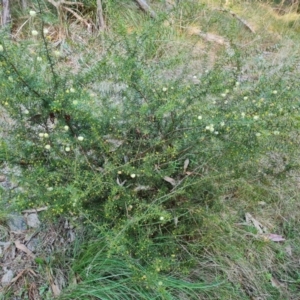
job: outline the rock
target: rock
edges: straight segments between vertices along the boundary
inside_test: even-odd
[[[35,228],[39,227],[40,223],[40,219],[39,221],[37,214],[35,213],[31,213],[33,214],[29,214],[27,217],[27,225],[30,227]]]
[[[3,286],[8,286],[6,285],[10,284],[11,280],[12,280],[14,275],[12,271],[11,270],[7,270],[5,274],[3,276],[1,280],[1,282]]]
[[[23,231],[27,230],[27,227],[25,219],[23,216],[15,215],[10,215],[7,221],[7,225],[8,225],[11,231]]]

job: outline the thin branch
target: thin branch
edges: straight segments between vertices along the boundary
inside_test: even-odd
[[[152,18],[156,18],[157,16],[156,14],[152,9],[147,3],[146,0],[136,0],[136,1],[142,10],[146,11],[145,12],[149,13]]]
[[[8,25],[11,21],[10,5],[9,0],[2,0],[2,23],[1,25],[3,26]]]
[[[225,12],[230,14],[235,18],[242,23],[244,27],[252,33],[255,33],[255,31],[251,25],[249,25],[249,23],[245,20],[240,17],[235,13],[232,11],[224,9],[215,9],[218,11]]]
[[[89,29],[90,24],[83,18],[80,16],[75,12],[71,9],[67,7],[63,6],[62,7],[63,9],[69,12],[75,16],[75,18],[77,18],[80,22],[84,23]]]
[[[42,37],[46,52],[47,59],[50,65],[51,72],[52,74],[54,87],[53,88],[53,98],[54,100],[57,90],[58,84],[57,79],[57,75],[54,69],[54,65],[55,65],[50,54],[49,48],[48,47],[48,43],[46,38],[44,34],[44,21],[42,17],[41,20],[42,24],[41,27],[41,31]],[[36,1],[38,2],[39,11],[41,15],[42,14],[42,10],[41,6],[40,1]]]
[[[97,23],[96,21],[97,26],[100,30],[104,30],[106,27],[105,21],[103,15],[103,11],[102,4],[101,0],[97,0]]]

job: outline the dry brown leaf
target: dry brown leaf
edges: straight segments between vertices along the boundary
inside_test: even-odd
[[[54,297],[55,297],[59,296],[61,292],[59,288],[55,283],[51,282],[51,287]]]
[[[164,176],[166,177],[162,178],[173,186],[176,186],[176,181],[172,178],[168,176]]]
[[[189,161],[188,157],[184,162],[184,166],[183,170],[184,168],[184,174],[186,171],[188,166],[190,161]]]
[[[31,283],[28,289],[28,299],[31,300],[37,300],[41,299],[39,293],[38,289],[37,288],[36,283],[32,282],[34,283]]]
[[[28,255],[32,257],[33,258],[35,258],[35,255],[23,244],[18,240],[16,240],[15,243],[16,248],[24,252]]]

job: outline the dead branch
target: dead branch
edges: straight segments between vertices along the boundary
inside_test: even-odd
[[[188,27],[187,30],[190,35],[195,35],[199,36],[206,41],[216,43],[220,45],[224,45],[227,47],[231,46],[230,45],[229,41],[224,38],[224,37],[211,33],[206,33],[202,31],[198,28],[194,27]]]
[[[152,18],[156,18],[156,14],[147,3],[146,0],[136,0],[136,1],[142,10],[143,10],[147,13],[149,13]]]
[[[50,3],[57,8],[62,5],[71,5],[84,6],[82,2],[74,2],[61,0],[56,2],[57,1],[51,0],[46,0]]]
[[[74,15],[75,19],[76,17],[80,22],[84,23],[87,27],[88,29],[90,25],[87,21],[74,11],[68,7],[64,6],[62,6],[63,9],[69,12]]]
[[[235,13],[229,10],[223,9],[215,9],[218,11],[224,12],[228,13],[238,20],[238,21],[242,23],[244,27],[252,33],[255,33],[255,31],[251,25],[249,25],[249,23],[245,20],[240,17]]]
[[[101,0],[97,0],[97,21],[96,19],[97,28],[102,31],[103,30],[106,28],[105,19],[104,21],[103,12],[102,4]]]
[[[10,5],[10,1],[8,0],[2,0],[2,23],[1,25],[3,26],[8,25],[11,21]]]

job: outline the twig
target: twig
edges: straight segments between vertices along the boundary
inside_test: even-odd
[[[244,27],[250,31],[250,32],[255,33],[255,31],[252,27],[252,26],[248,24],[248,22],[240,17],[235,13],[232,11],[224,9],[215,9],[218,11],[225,12],[231,14],[232,16],[233,17],[240,21],[244,26]]]
[[[71,9],[65,6],[62,6],[62,8],[66,10],[75,16],[78,20],[82,22],[89,28],[90,24],[83,18],[80,16],[75,12]]]
[[[6,25],[8,25],[11,21],[10,3],[10,1],[8,0],[2,0],[2,24],[0,24],[4,27]]]
[[[101,0],[97,0],[97,26],[99,30],[104,30],[106,27],[105,21],[103,15],[103,11],[102,4]]]
[[[138,3],[142,10],[143,10],[148,13],[149,13],[152,18],[156,18],[157,16],[156,14],[147,3],[146,0],[136,0],[137,4]]]

